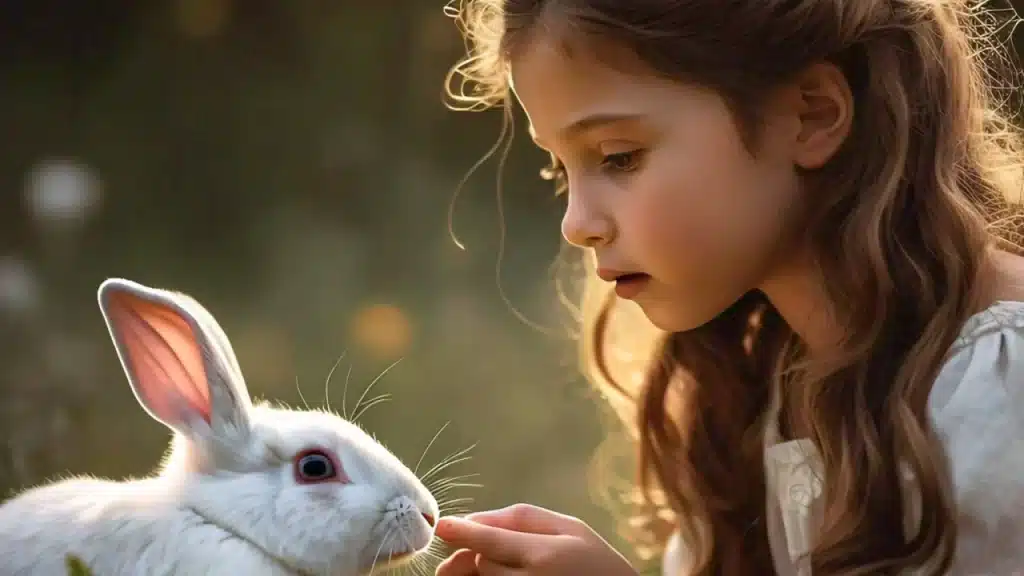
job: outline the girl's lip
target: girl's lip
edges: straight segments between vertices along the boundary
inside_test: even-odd
[[[614,282],[621,278],[628,276],[632,276],[640,274],[639,272],[632,272],[627,270],[623,270],[607,268],[598,268],[596,271],[598,277],[604,281],[609,282]]]
[[[645,288],[647,283],[650,279],[650,276],[646,274],[635,273],[620,276],[614,280],[616,284],[615,289],[617,296],[624,299],[633,299]]]

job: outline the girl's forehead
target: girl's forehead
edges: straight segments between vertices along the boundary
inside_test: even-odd
[[[611,66],[597,54],[578,49],[567,50],[560,43],[540,38],[521,46],[511,60],[508,74],[511,91],[529,119],[530,134],[536,140],[557,139],[575,126],[585,124],[588,118],[653,115],[680,95],[679,85],[649,73],[639,67]]]
[[[640,59],[623,47],[605,42],[575,37],[556,36],[549,34],[537,34],[519,46],[509,61],[509,80],[513,87],[524,82],[562,80],[566,82],[567,86],[584,90],[611,86],[621,82],[642,81],[645,76],[653,76]]]

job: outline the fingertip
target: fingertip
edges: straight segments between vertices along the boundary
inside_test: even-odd
[[[435,528],[436,530],[440,530],[444,527],[455,527],[465,525],[467,521],[466,519],[459,517],[447,516],[439,519]]]
[[[501,572],[502,566],[488,559],[480,554],[475,555],[475,568],[480,573],[496,574]]]
[[[439,564],[435,571],[435,576],[462,576],[474,574],[476,570],[475,561],[477,554],[471,550],[465,549],[460,549],[447,558]]]
[[[448,516],[439,519],[435,528],[435,534],[443,540],[450,540],[465,531],[465,527],[470,523],[466,520],[459,517]]]

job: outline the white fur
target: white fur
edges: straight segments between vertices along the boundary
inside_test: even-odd
[[[358,576],[386,566],[391,556],[421,553],[433,539],[433,527],[421,514],[439,515],[437,502],[415,475],[392,454],[355,425],[332,414],[316,411],[295,411],[263,405],[252,406],[233,353],[213,317],[187,296],[147,288],[129,281],[112,279],[100,286],[100,304],[132,387],[146,411],[176,432],[161,472],[153,478],[116,482],[81,477],[31,489],[0,507],[0,571],[5,575],[63,575],[66,554],[77,554],[97,576],[233,574],[259,576]],[[138,377],[125,358],[125,335],[112,323],[104,296],[121,290],[166,305],[190,322],[204,348],[213,412],[209,423],[185,410],[178,421],[148,404],[139,392]],[[309,447],[325,448],[337,455],[349,482],[305,485],[295,482],[291,457]]]

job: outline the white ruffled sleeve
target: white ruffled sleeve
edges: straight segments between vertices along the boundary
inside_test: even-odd
[[[958,545],[951,574],[1017,574],[1024,569],[1024,445],[1016,443],[1024,439],[1024,302],[1001,302],[968,320],[933,388],[929,401],[933,423],[949,458],[958,516]]]

